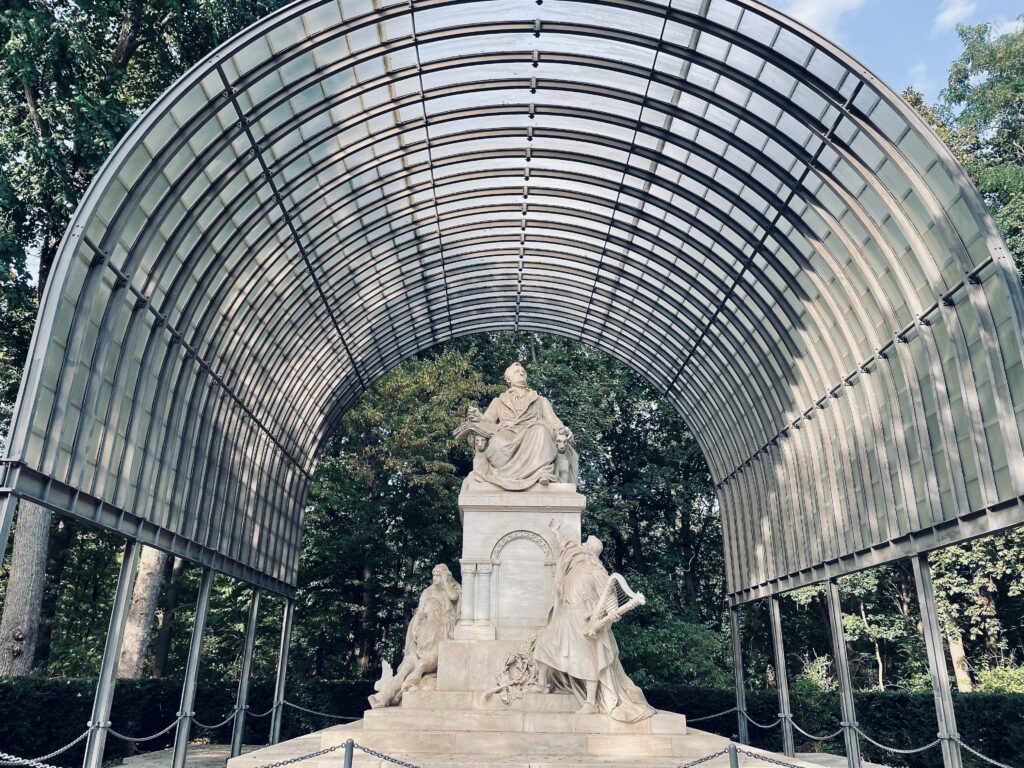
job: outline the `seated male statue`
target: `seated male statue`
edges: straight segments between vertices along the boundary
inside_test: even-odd
[[[578,458],[572,443],[572,432],[556,415],[548,399],[527,387],[527,373],[521,364],[513,363],[503,374],[509,389],[492,400],[485,413],[471,407],[466,421],[455,430],[455,437],[468,439],[476,454],[473,471],[466,481],[486,482],[506,490],[523,491],[539,483],[576,483],[578,472]]]

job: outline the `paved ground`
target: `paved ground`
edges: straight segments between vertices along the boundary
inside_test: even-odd
[[[229,750],[227,745],[194,744],[189,747],[186,764],[187,768],[225,768]],[[124,768],[166,768],[170,765],[171,750],[162,750],[126,758],[123,763]],[[825,768],[847,768],[846,757],[815,753],[798,753],[797,756],[803,760],[815,763]],[[864,762],[862,768],[886,768],[877,764]],[[247,752],[259,748],[255,746],[246,746],[242,751]]]

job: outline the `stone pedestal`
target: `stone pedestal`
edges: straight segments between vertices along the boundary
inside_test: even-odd
[[[463,550],[460,562],[463,593],[460,621],[455,630],[455,640],[517,640],[527,638],[546,625],[552,602],[553,571],[557,548],[549,523],[553,518],[558,522],[565,537],[580,541],[581,517],[587,501],[571,484],[536,485],[527,491],[513,492],[501,490],[489,484],[469,482],[457,499],[463,526]]]

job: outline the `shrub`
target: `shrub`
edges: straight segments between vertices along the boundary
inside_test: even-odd
[[[1011,663],[1003,663],[981,669],[976,673],[977,681],[975,688],[978,693],[1024,693],[1024,666]]]

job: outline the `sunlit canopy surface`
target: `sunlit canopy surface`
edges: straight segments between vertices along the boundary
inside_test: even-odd
[[[414,352],[467,333],[505,329],[544,331],[581,339],[627,362],[666,395],[696,432],[715,478],[725,522],[730,593],[740,601],[1022,521],[1024,382],[1021,360],[1024,298],[1002,243],[977,194],[947,151],[903,102],[850,56],[776,12],[751,0],[625,0],[369,1],[296,2],[262,21],[203,60],[141,118],[100,173],[73,220],[48,286],[11,438],[9,484],[19,493],[283,592],[294,586],[306,489],[328,432],[367,386]]]

